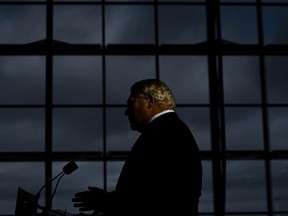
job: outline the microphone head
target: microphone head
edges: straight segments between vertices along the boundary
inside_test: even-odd
[[[66,172],[64,173],[68,175],[73,172],[78,168],[77,164],[73,161],[71,160],[70,162],[63,167],[63,171]]]

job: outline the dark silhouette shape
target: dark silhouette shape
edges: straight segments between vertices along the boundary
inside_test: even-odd
[[[198,146],[193,135],[187,126],[178,116],[176,112],[176,106],[171,91],[165,83],[157,79],[147,79],[135,83],[131,88],[131,93],[127,101],[128,107],[124,114],[128,116],[132,131],[137,129],[141,134],[129,153],[121,172],[114,191],[108,192],[100,188],[94,187],[88,187],[88,191],[76,193],[73,199],[74,206],[79,208],[80,212],[93,210],[94,215],[100,213],[105,216],[124,215],[128,216],[147,215],[184,215],[197,216],[199,199],[201,195],[202,185],[202,164]]]

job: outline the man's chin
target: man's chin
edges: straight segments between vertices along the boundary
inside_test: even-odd
[[[139,126],[134,124],[130,124],[130,126],[131,130],[141,132],[141,127],[139,127]]]
[[[130,126],[131,130],[136,131],[139,129],[134,125],[132,123]]]

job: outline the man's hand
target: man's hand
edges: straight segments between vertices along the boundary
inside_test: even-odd
[[[108,194],[106,191],[97,187],[88,187],[88,191],[84,191],[82,192],[76,193],[74,199],[73,197],[72,202],[74,202],[74,205],[72,206],[79,208],[79,211],[94,211],[94,213],[98,213],[103,212],[105,205],[105,201]]]

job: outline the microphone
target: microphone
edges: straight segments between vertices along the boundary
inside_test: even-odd
[[[51,199],[51,203],[54,196],[59,183],[61,179],[65,174],[68,175],[75,171],[75,170],[79,168],[78,167],[76,163],[72,160],[70,162],[63,167],[63,171],[61,172],[53,178],[50,182],[51,183],[61,175],[61,176],[58,180],[52,196]],[[45,188],[47,184],[44,184],[41,188],[36,195],[36,199],[38,203],[38,199],[39,201],[41,191]]]
[[[75,171],[78,167],[76,163],[73,161],[71,161],[63,167],[63,172],[66,172],[64,173],[68,175]]]

